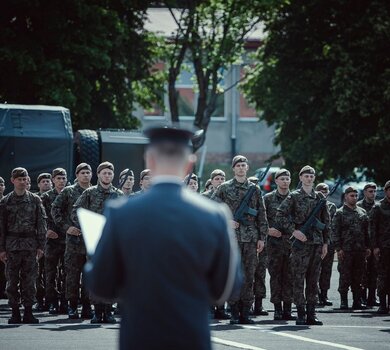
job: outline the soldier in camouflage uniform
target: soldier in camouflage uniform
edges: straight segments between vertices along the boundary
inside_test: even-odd
[[[390,298],[390,181],[387,181],[384,187],[385,197],[374,206],[372,210],[370,223],[371,243],[374,255],[377,261],[378,277],[378,294],[380,301],[380,305],[378,309],[378,314],[388,314],[389,308],[390,300],[386,300]]]
[[[268,232],[268,226],[263,199],[259,188],[248,180],[246,176],[249,169],[247,157],[239,155],[233,158],[232,163],[234,178],[220,185],[215,192],[212,199],[226,203],[234,214],[240,206],[243,198],[251,187],[255,186],[255,191],[249,201],[249,206],[256,211],[256,216],[245,214],[247,224],[240,222],[233,221],[232,223],[235,230],[237,241],[240,249],[245,279],[239,298],[230,300],[230,304],[232,315],[230,322],[232,324],[243,323],[241,324],[254,323],[249,317],[249,313],[254,299],[253,288],[254,275],[257,261],[257,252],[261,252],[264,248],[264,243],[265,237]]]
[[[197,192],[199,187],[198,177],[196,174],[192,173],[185,177],[183,181],[186,186],[189,190],[193,192]],[[190,175],[190,179],[189,177]]]
[[[377,271],[376,260],[373,254],[370,254],[366,259],[364,271],[362,281],[362,303],[370,307],[375,306],[379,306],[379,303],[376,298],[377,280]],[[357,202],[357,206],[365,209],[370,221],[371,215],[371,211],[375,204],[378,204],[375,200],[377,189],[376,184],[371,182],[366,184],[363,189],[364,198]]]
[[[338,270],[340,274],[338,291],[339,291],[341,299],[340,309],[348,309],[348,299],[347,294],[350,286],[353,294],[353,309],[360,309],[363,307],[361,303],[361,282],[364,269],[365,257],[370,254],[370,246],[368,230],[368,217],[365,210],[357,206],[358,191],[352,187],[346,187],[344,194],[344,205],[336,211],[332,224],[332,237],[334,245],[338,258]]]
[[[73,209],[71,217],[72,221],[77,228],[81,228],[77,216],[77,208],[84,208],[97,213],[102,214],[104,209],[104,205],[107,200],[114,199],[123,196],[123,192],[112,185],[112,183],[114,176],[114,167],[112,163],[108,162],[103,162],[97,167],[98,180],[98,184],[85,190],[73,206]],[[98,300],[92,297],[91,300],[93,302],[95,311],[94,317],[92,318],[91,323],[115,323],[116,321],[112,314],[112,304],[105,304]]]
[[[51,212],[52,203],[65,187],[67,180],[67,174],[65,169],[61,168],[55,168],[52,173],[52,180],[54,184],[54,188],[44,193],[41,197],[47,216],[47,228],[45,252],[46,292],[45,298],[46,302],[49,306],[49,314],[57,314],[59,313],[66,314],[68,310],[68,306],[65,296],[65,277],[64,264],[65,242],[66,232],[54,223]],[[59,305],[59,301],[61,301],[60,307]]]
[[[301,188],[290,193],[277,210],[276,219],[276,224],[283,232],[294,237],[291,254],[291,262],[293,277],[293,298],[294,302],[297,306],[297,317],[296,324],[301,325],[305,324],[312,325],[322,325],[322,322],[317,319],[315,313],[315,306],[317,302],[318,287],[317,285],[319,276],[321,261],[327,254],[327,246],[329,239],[329,225],[330,221],[329,212],[327,206],[322,207],[317,216],[324,226],[321,229],[316,226],[311,227],[306,236],[300,229],[308,219],[312,211],[324,196],[321,192],[315,192],[313,188],[315,177],[315,171],[312,167],[307,165],[300,170],[299,177],[302,184]],[[307,308],[305,313],[305,303]]]
[[[140,174],[140,190],[134,193],[137,195],[141,194],[148,190],[152,184],[151,182],[152,178],[152,175],[150,169],[144,169]]]
[[[66,244],[64,256],[64,262],[66,278],[65,284],[66,288],[65,293],[65,298],[70,302],[68,313],[69,319],[78,319],[79,315],[77,310],[79,295],[80,283],[80,279],[83,267],[86,261],[86,248],[79,228],[75,227],[71,219],[71,215],[74,204],[80,196],[90,185],[92,174],[90,164],[82,163],[76,167],[76,174],[77,182],[73,185],[65,187],[63,191],[57,196],[52,204],[51,214],[55,225],[63,232],[66,232]],[[82,309],[81,318],[91,318],[91,308],[88,294],[82,284],[81,295]]]
[[[5,289],[6,285],[5,271],[5,267],[4,263],[0,261],[0,299],[6,299]],[[4,196],[5,186],[5,182],[3,178],[1,176],[0,179],[0,201]]]
[[[291,177],[290,172],[286,169],[280,169],[275,174],[275,182],[278,188],[264,196],[264,200],[269,227],[267,240],[268,269],[270,276],[271,301],[274,305],[275,310],[274,315],[274,320],[294,320],[297,318],[291,314],[292,297],[292,275],[290,260],[291,248],[291,244],[289,235],[281,231],[276,222],[276,217],[277,209],[283,201],[290,193],[289,188],[291,181]]]
[[[330,284],[333,265],[334,257],[335,252],[333,243],[331,239],[328,245],[328,252],[324,259],[321,261],[321,265],[319,281],[319,293],[318,297],[319,301],[318,304],[321,306],[332,306],[333,304],[328,298],[328,291],[330,288]],[[316,186],[315,190],[323,193],[325,197],[329,194],[329,186],[324,183],[320,183]],[[337,208],[335,204],[327,200],[327,204],[330,216],[331,222],[336,212]]]
[[[22,168],[14,168],[11,174],[11,181],[14,186],[14,190],[0,200],[0,260],[6,264],[6,275],[8,280],[7,287],[7,293],[10,305],[12,309],[12,315],[8,322],[10,324],[22,322],[19,308],[20,298],[24,306],[24,310],[23,323],[37,323],[40,321],[34,317],[32,313],[32,306],[35,301],[36,293],[35,281],[37,273],[37,260],[43,256],[43,252],[46,229],[46,215],[40,198],[36,195],[26,190],[28,173],[26,169]]]
[[[127,196],[131,196],[135,193],[133,192],[134,180],[134,172],[131,170],[127,168],[122,171],[119,176],[119,186],[118,188],[123,191],[124,195]],[[122,186],[121,188],[120,186],[121,184],[124,180],[126,176],[126,179]]]

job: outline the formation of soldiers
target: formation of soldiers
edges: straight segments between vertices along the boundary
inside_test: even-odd
[[[256,178],[248,178],[249,165],[246,157],[238,154],[232,161],[233,178],[227,181],[225,173],[219,169],[213,170],[201,196],[227,204],[233,214],[232,227],[235,232],[242,259],[244,281],[240,295],[233,296],[228,302],[230,315],[224,306],[213,306],[212,311],[216,319],[230,319],[231,324],[248,324],[254,322],[250,315],[269,315],[261,303],[266,296],[265,276],[267,268],[270,275],[270,300],[274,305],[274,320],[295,320],[297,325],[322,325],[315,312],[316,305],[332,305],[328,298],[334,253],[338,258],[340,309],[348,309],[348,290],[352,290],[352,309],[360,309],[366,306],[379,306],[377,313],[385,314],[389,312],[390,281],[390,180],[384,185],[385,197],[380,202],[375,202],[376,184],[370,183],[364,187],[364,199],[358,202],[358,190],[350,186],[344,190],[344,204],[339,209],[326,199],[330,189],[325,183],[315,184],[315,169],[307,165],[299,171],[300,188],[290,192],[291,174],[287,169],[279,169],[275,175],[276,190],[263,196]],[[39,175],[37,181],[39,192],[35,194],[30,192],[31,181],[25,168],[16,168],[11,172],[12,191],[4,197],[5,181],[0,176],[0,259],[4,264],[0,263],[0,297],[7,297],[12,313],[9,323],[39,323],[33,313],[33,305],[36,311],[47,311],[51,314],[67,314],[70,319],[91,319],[91,323],[115,323],[113,305],[91,296],[83,284],[82,269],[88,259],[76,209],[82,207],[101,214],[107,200],[128,196],[140,195],[149,189],[153,180],[150,169],[143,170],[140,175],[140,191],[133,193],[134,172],[127,168],[120,173],[118,188],[113,185],[114,165],[109,162],[102,162],[97,169],[98,184],[91,186],[92,170],[89,164],[81,163],[76,168],[74,185],[67,185],[67,171],[61,168]],[[189,174],[182,182],[192,191],[199,192],[199,183],[196,174]],[[296,305],[297,315],[292,314],[292,302]],[[24,309],[23,318],[20,311],[21,303]],[[314,224],[307,225],[312,218]]]

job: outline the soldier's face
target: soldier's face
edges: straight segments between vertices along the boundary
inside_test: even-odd
[[[390,188],[388,188],[385,192],[384,190],[385,195],[389,201],[390,199]]]
[[[112,183],[114,176],[114,172],[110,169],[102,169],[98,175],[99,181],[104,185],[108,185]]]
[[[364,191],[364,197],[370,201],[374,201],[376,196],[377,190],[373,188],[369,188],[365,190]]]
[[[291,179],[290,176],[279,176],[276,180],[275,178],[275,182],[277,186],[277,187],[284,190],[289,189],[290,183],[291,183]]]
[[[11,182],[13,183],[15,190],[22,191],[27,190],[28,182],[28,178],[26,177],[18,177],[14,179],[12,178],[11,177]]]
[[[211,185],[212,183],[213,188],[217,188],[218,186],[224,182],[225,182],[225,177],[221,175],[219,175],[215,176],[211,181]]]
[[[5,190],[5,184],[2,182],[0,182],[0,195],[4,195],[3,194]]]
[[[41,180],[38,185],[38,187],[40,190],[40,192],[44,192],[49,191],[52,187],[52,183],[51,179],[41,179]]]
[[[346,194],[345,195],[345,201],[348,205],[353,206],[355,206],[358,200],[358,194],[355,192],[351,192]]]
[[[306,174],[308,173],[300,175],[300,180],[302,183],[304,185],[310,187],[308,186],[313,186],[315,179],[315,175],[313,174]]]
[[[125,188],[131,190],[133,188],[134,184],[134,177],[132,176],[128,176],[127,180],[126,181],[123,186],[123,188]]]
[[[140,182],[141,188],[144,189],[149,189],[151,185],[151,176],[147,175],[146,174]]]
[[[233,172],[235,176],[242,177],[246,176],[247,172],[248,172],[249,168],[248,164],[245,162],[238,162],[233,168]]]
[[[76,175],[78,183],[81,184],[89,184],[91,180],[92,176],[92,172],[90,170],[86,169],[84,170],[79,171],[77,175]]]
[[[194,192],[196,192],[198,189],[198,182],[192,179],[191,179],[188,185],[187,184],[187,188]]]

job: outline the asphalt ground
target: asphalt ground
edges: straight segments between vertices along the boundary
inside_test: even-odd
[[[296,326],[294,321],[273,321],[273,307],[268,298],[264,301],[264,305],[269,312],[269,316],[259,316],[254,318],[256,323],[252,325],[230,325],[228,321],[210,320],[213,349],[218,350],[239,349],[262,350],[275,350],[338,349],[355,350],[359,349],[372,350],[390,349],[390,315],[376,315],[376,308],[354,311],[350,310],[344,311],[339,310],[339,298],[337,290],[338,280],[337,263],[333,265],[332,286],[328,295],[335,305],[317,309],[317,317],[324,322],[324,326]],[[5,300],[0,300],[0,350],[83,349],[116,349],[119,335],[119,323],[114,325],[100,325],[90,324],[89,320],[69,320],[66,315],[51,316],[47,312],[34,314],[40,319],[40,324],[34,325],[8,325],[7,321],[10,316],[10,311]],[[150,327],[158,327],[153,321],[153,315],[151,315]],[[117,317],[118,323],[121,318]]]

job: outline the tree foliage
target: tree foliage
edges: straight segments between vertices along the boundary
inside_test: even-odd
[[[124,127],[131,128],[137,124],[137,120],[132,117],[133,104],[137,97],[134,85],[143,80],[143,86],[155,87],[155,82],[149,75],[153,45],[151,38],[143,29],[148,1],[132,0],[91,0],[48,1],[40,0],[22,0],[17,2],[9,1],[3,5],[0,16],[0,68],[2,75],[0,82],[0,101],[9,103],[63,105],[72,111],[74,128]]]
[[[306,163],[312,164],[327,177],[338,175],[350,175],[354,168],[361,168],[378,181],[382,182],[390,178],[390,152],[389,116],[390,98],[390,43],[388,39],[390,34],[390,2],[382,0],[350,2],[345,0],[299,0],[282,4],[266,19],[267,39],[256,55],[259,62],[254,70],[248,73],[248,80],[244,87],[248,98],[262,111],[262,118],[277,127],[276,143],[281,145],[281,154],[285,159],[288,167],[296,171]]]

